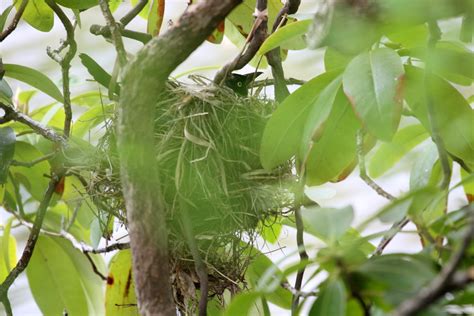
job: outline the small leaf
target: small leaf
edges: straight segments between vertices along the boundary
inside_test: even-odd
[[[159,34],[162,24],[164,16],[165,6],[165,0],[153,0],[153,2],[148,16],[147,27],[147,32],[153,36],[155,36]]]
[[[346,307],[347,295],[345,287],[343,281],[338,279],[336,280],[329,280],[322,289],[318,297],[311,308],[308,316],[346,316]]]
[[[341,209],[314,207],[304,208],[302,210],[302,215],[307,232],[321,239],[329,244],[333,244],[340,237],[350,228],[354,217],[354,213],[352,207],[349,206]]]
[[[0,102],[2,102],[6,104],[7,105],[12,105],[12,100],[13,93],[10,86],[9,85],[6,81],[6,80],[2,78],[0,81]]]
[[[36,29],[43,32],[49,32],[52,28],[54,24],[54,14],[51,8],[46,4],[45,0],[29,0],[29,1],[21,18]],[[22,1],[15,1],[15,5],[16,9],[18,9]]]
[[[138,315],[138,310],[136,306],[137,302],[135,294],[135,287],[132,275],[132,264],[131,251],[127,249],[128,250],[122,250],[115,254],[109,265],[109,270],[107,278],[107,284],[105,297],[106,315],[109,316],[133,316]]]
[[[63,102],[63,97],[60,91],[57,87],[47,76],[40,72],[34,69],[25,66],[12,64],[4,64],[5,76],[21,81],[45,93],[60,102]],[[30,1],[29,4],[32,4],[33,2]]]
[[[288,96],[272,115],[266,126],[264,131],[260,150],[260,154],[262,165],[265,169],[271,169],[285,162],[297,153],[306,121],[309,113],[317,100],[320,92],[337,76],[338,72],[325,73],[307,82],[298,89]]]
[[[14,156],[15,150],[16,137],[15,132],[11,127],[4,127],[0,129],[0,185],[4,184],[6,183],[9,171],[9,168]]]
[[[221,21],[218,25],[218,26],[213,32],[207,39],[210,43],[219,44],[221,43],[224,37],[225,29],[225,21]]]
[[[69,8],[74,9],[84,10],[95,6],[98,5],[98,0],[55,0],[56,2],[62,6]]]
[[[88,55],[82,52],[79,56],[80,60],[81,58],[81,63],[86,67],[89,73],[93,78],[97,82],[106,88],[109,89],[111,79],[111,75],[106,71],[93,59]],[[115,93],[118,94],[120,93],[120,88],[117,84],[115,87]]]
[[[10,218],[4,227],[3,236],[0,236],[0,282],[3,282],[6,277],[11,270],[15,265],[17,261],[16,252],[16,240],[13,235],[11,235],[10,231],[13,218]]]
[[[352,60],[347,67],[343,76],[343,81],[344,91],[350,100],[356,112],[367,128],[373,135],[382,140],[390,141],[397,129],[401,116],[402,98],[401,93],[404,71],[401,60],[398,54],[390,49],[384,48],[380,48],[359,55]]]
[[[5,24],[12,9],[13,9],[14,5],[13,4],[5,8],[5,9],[0,16],[0,32],[2,32],[4,30]]]
[[[398,131],[391,142],[384,142],[377,150],[369,163],[369,173],[371,177],[376,178],[382,175],[398,162],[401,159],[412,149],[417,145],[426,139],[429,135],[425,128],[420,124],[408,126]]]
[[[433,142],[430,142],[425,145],[420,155],[416,160],[412,168],[410,175],[410,190],[416,190],[421,189],[427,186],[430,182],[431,175],[435,164],[438,159],[438,152],[436,146]]]
[[[262,56],[275,48],[285,46],[286,43],[290,42],[296,38],[303,36],[307,31],[311,24],[312,20],[304,20],[295,22],[286,25],[270,35],[264,42],[256,54]]]
[[[64,239],[57,237],[40,236],[27,269],[27,276],[32,294],[41,311],[45,315],[62,315],[65,309],[71,315],[103,315],[104,311],[102,295],[102,281],[92,270],[89,262],[82,252],[72,247],[72,244]],[[103,270],[104,266],[99,256],[92,255],[99,270]]]

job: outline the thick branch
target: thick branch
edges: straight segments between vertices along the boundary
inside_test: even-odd
[[[121,175],[128,217],[130,240],[133,257],[133,272],[135,279],[140,312],[144,315],[175,315],[176,311],[171,292],[170,275],[168,259],[166,213],[162,199],[155,160],[153,133],[156,101],[161,91],[165,89],[166,81],[171,72],[181,63],[202,43],[241,0],[210,0],[201,2],[190,7],[168,32],[159,37],[154,37],[134,58],[124,70],[122,95],[119,103],[118,142],[121,158]]]
[[[7,38],[16,28],[20,20],[29,1],[30,0],[22,0],[22,2],[15,15],[11,24],[6,27],[4,31],[0,33],[0,42],[1,42]]]
[[[414,315],[418,312],[424,309],[435,302],[446,293],[454,289],[459,289],[459,286],[465,285],[474,279],[474,273],[473,268],[464,273],[459,274],[457,270],[469,246],[474,238],[474,204],[471,204],[465,207],[466,213],[469,218],[468,220],[469,224],[462,240],[459,248],[452,256],[437,276],[424,288],[419,291],[418,294],[401,303],[394,313],[394,316],[407,316]]]

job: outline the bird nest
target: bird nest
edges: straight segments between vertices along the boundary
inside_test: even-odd
[[[186,241],[181,215],[185,213],[188,219],[202,259],[207,265],[209,276],[209,295],[222,295],[225,289],[235,289],[243,284],[243,275],[249,260],[251,243],[243,243],[242,239],[252,241],[260,223],[272,216],[278,216],[291,202],[291,195],[284,184],[292,177],[290,164],[269,172],[262,169],[259,157],[259,148],[264,127],[275,105],[272,101],[251,97],[240,97],[228,88],[201,85],[193,86],[170,82],[156,104],[155,137],[156,161],[163,198],[165,202],[169,227],[169,243],[171,262],[175,272],[174,281],[177,301],[185,305],[192,300],[192,292],[199,287],[194,269],[194,261]],[[113,127],[109,129],[98,145],[103,159],[102,176],[97,176],[90,186],[91,190],[100,201],[103,211],[114,216],[125,210],[118,173],[118,158]],[[104,166],[109,170],[107,175]]]

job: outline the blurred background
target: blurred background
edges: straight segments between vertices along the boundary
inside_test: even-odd
[[[60,83],[60,67],[46,55],[46,47],[57,48],[65,35],[62,24],[56,21],[53,30],[47,33],[40,32],[21,21],[13,34],[0,44],[0,55],[4,63],[25,65],[40,71],[49,76],[59,87]],[[340,207],[352,205],[355,212],[355,225],[370,217],[371,213],[385,205],[387,201],[366,185],[358,176],[357,169],[348,178],[340,183],[307,188],[307,195],[324,207]],[[187,59],[174,73],[181,80],[187,79],[179,74],[190,72],[211,78],[217,70],[236,56],[240,50],[225,38],[221,45],[217,45],[206,42]],[[106,24],[98,8],[86,10],[81,15],[81,27],[76,30],[78,53],[86,53],[92,57],[108,71],[112,71],[115,58],[115,48],[103,38],[89,34],[90,24]],[[308,80],[324,71],[323,57],[325,48],[313,50],[290,51],[284,65],[286,77]],[[399,196],[409,190],[409,172],[416,157],[422,154],[422,147],[431,145],[429,140],[420,145],[376,182],[392,195]],[[282,267],[298,260],[295,230],[285,226],[276,245],[259,240],[262,251]],[[24,272],[12,287],[9,294],[15,315],[41,315],[30,293]],[[385,252],[417,252],[421,247],[413,226],[407,225],[403,232],[399,234],[387,248]],[[71,77],[71,87],[74,94],[98,88],[98,84],[90,81],[90,75],[77,57],[72,62]],[[187,0],[167,0],[163,29],[167,28],[175,21],[187,6]],[[297,18],[310,18],[318,10],[318,0],[303,0]],[[458,187],[450,196],[449,209],[454,209],[466,202],[462,189]],[[21,228],[12,231],[18,242],[18,257],[20,256],[28,233],[27,229]],[[305,240],[310,256],[314,255],[323,244],[312,236],[305,235]],[[43,94],[37,93],[30,102],[32,107],[50,103],[54,100]],[[130,29],[146,32],[146,21],[137,16],[129,25]],[[133,55],[143,45],[136,41],[125,39],[125,45],[128,52]],[[442,27],[448,37],[451,29],[456,30],[460,22],[456,19],[443,22]],[[378,223],[368,227],[364,233],[368,234],[378,232],[388,228],[386,224]],[[8,79],[14,92],[30,89],[27,85]],[[126,1],[113,15],[120,17],[130,9],[130,4]],[[285,315],[288,313],[272,305],[272,315]],[[12,2],[1,0],[0,7],[1,13]],[[0,220],[3,224],[8,217],[8,213],[0,210]],[[265,69],[260,79],[271,77],[271,70]],[[455,169],[453,183],[459,179],[459,169]],[[472,87],[463,87],[462,92],[472,94]],[[302,290],[310,291],[315,284],[306,284]],[[248,66],[241,73],[255,71]],[[271,89],[267,89],[266,96],[272,97]],[[125,235],[125,231],[117,231],[117,236]]]

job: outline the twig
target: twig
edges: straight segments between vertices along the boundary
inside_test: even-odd
[[[7,38],[16,28],[20,20],[29,1],[30,0],[22,0],[22,2],[15,15],[10,25],[7,26],[0,34],[0,42],[1,42]]]
[[[103,248],[95,249],[83,249],[83,253],[84,252],[96,254],[106,253],[118,250],[128,249],[130,248],[130,244],[128,243],[116,243],[107,246]]]
[[[133,8],[120,19],[120,23],[121,23],[123,27],[125,26],[133,20],[142,10],[147,4],[148,2],[148,0],[140,0]]]
[[[256,12],[254,16],[255,17],[253,26],[247,37],[245,44],[240,53],[229,63],[224,66],[215,76],[214,81],[217,84],[222,84],[225,80],[229,73],[242,68],[250,62],[257,52],[265,40],[267,35],[267,23],[268,19],[267,0],[258,0],[256,3]]]
[[[367,173],[365,163],[365,157],[363,145],[364,139],[364,132],[361,128],[357,134],[357,153],[359,164],[359,170],[361,179],[378,194],[383,197],[389,200],[395,200],[395,197],[388,193],[370,178]]]
[[[373,255],[380,255],[382,254],[384,250],[393,239],[410,221],[408,218],[404,217],[399,221],[393,224],[389,231],[388,230],[388,234],[384,236],[373,253]]]
[[[474,279],[473,267],[468,272],[459,274],[456,271],[466,253],[467,249],[474,238],[474,204],[471,204],[464,207],[468,217],[468,226],[459,248],[452,256],[440,272],[427,286],[423,288],[414,296],[406,300],[400,304],[393,315],[396,316],[407,316],[414,315],[428,306],[432,304],[438,299],[446,293],[454,289],[458,289]]]
[[[88,252],[83,252],[86,257],[90,263],[95,274],[99,276],[103,281],[107,281],[107,277],[102,274],[98,269],[95,263]]]
[[[107,0],[99,0],[99,4],[104,17],[108,26],[110,30],[111,36],[112,41],[116,49],[117,54],[120,66],[125,66],[127,62],[127,55],[124,46],[120,31],[120,28],[116,22],[112,14]],[[136,8],[135,6],[132,10]],[[137,14],[140,12],[139,10]]]
[[[53,174],[47,189],[38,209],[33,226],[30,233],[21,257],[14,268],[9,273],[0,286],[0,299],[4,302],[8,295],[8,291],[10,287],[16,279],[26,268],[30,260],[37,242],[46,212],[56,187],[62,174],[57,175]]]
[[[11,165],[13,166],[17,166],[28,167],[28,168],[32,167],[37,164],[47,160],[53,157],[57,153],[51,153],[44,156],[38,158],[29,162],[25,162],[13,160],[11,161]]]
[[[439,128],[435,110],[433,97],[431,91],[432,61],[432,52],[436,46],[437,41],[441,38],[441,32],[438,25],[435,21],[428,21],[429,31],[428,50],[425,64],[424,87],[428,113],[428,120],[430,125],[432,138],[436,146],[443,173],[443,179],[440,185],[441,190],[446,190],[448,189],[451,177],[451,169],[447,152],[445,147],[444,142],[439,133]]]
[[[254,87],[262,87],[274,85],[276,84],[276,80],[274,79],[267,79],[263,80],[260,80],[256,81],[251,85]],[[287,85],[302,85],[306,83],[306,81],[298,79],[293,78],[289,78],[284,80]]]
[[[17,111],[13,108],[11,106],[0,103],[0,108],[4,110],[5,114],[0,120],[0,124],[3,124],[13,120],[21,123],[30,127],[33,131],[42,136],[54,142],[64,145],[66,144],[65,138],[58,134],[53,130],[32,119],[28,116],[22,113]]]
[[[6,296],[0,298],[1,301],[4,306],[6,316],[13,316],[13,314],[10,301],[7,295],[4,295]]]
[[[67,139],[70,134],[72,119],[72,115],[70,86],[69,81],[70,83],[69,71],[71,66],[71,62],[77,51],[77,45],[74,38],[74,30],[75,28],[61,8],[52,0],[45,0],[47,4],[55,13],[58,16],[66,31],[67,38],[58,50],[57,49],[56,56],[49,46],[47,50],[49,56],[60,64],[62,74],[63,96],[64,100],[63,102],[65,114],[64,129],[64,135]],[[64,57],[60,58],[57,54],[66,47],[69,47]]]
[[[149,34],[126,29],[120,29],[120,34],[121,32],[122,37],[124,37],[136,40],[142,42],[143,44],[147,44],[151,39],[152,35]],[[103,26],[94,24],[90,26],[90,31],[93,35],[102,36],[106,38],[110,38],[111,36],[110,30],[108,26]]]
[[[296,239],[297,237],[297,245],[299,250],[300,262],[304,262],[304,261],[308,260],[308,255],[305,249],[304,240],[304,226],[301,213],[301,206],[297,206],[295,209],[295,215],[297,234]],[[305,268],[303,267],[298,270],[295,282],[294,288],[297,294],[301,289]],[[296,315],[299,303],[300,295],[293,294],[292,309],[292,315]]]
[[[288,283],[286,282],[285,282],[281,284],[282,287],[288,290],[292,293],[293,296],[303,298],[314,297],[319,295],[319,291],[312,291],[308,292],[298,291]]]

